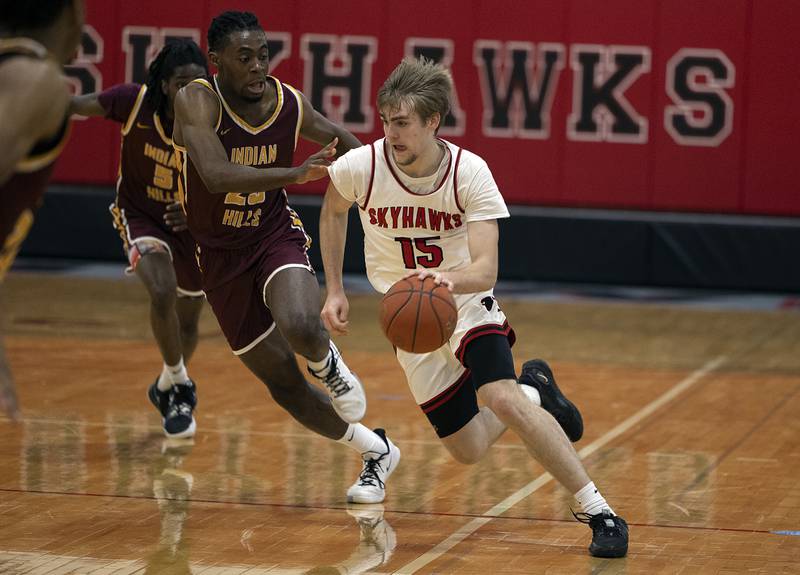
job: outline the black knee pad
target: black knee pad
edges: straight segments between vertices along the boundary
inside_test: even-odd
[[[517,379],[510,343],[507,336],[500,334],[486,334],[475,339],[468,344],[464,353],[464,366],[471,370],[471,378],[476,390],[486,383],[507,379]]]

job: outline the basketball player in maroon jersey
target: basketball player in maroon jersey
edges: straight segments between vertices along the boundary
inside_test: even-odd
[[[69,90],[60,68],[72,59],[80,41],[84,17],[84,0],[0,0],[0,116],[0,221],[0,285],[33,221],[33,214],[40,203],[55,160],[58,156],[68,136],[68,120]],[[12,377],[0,334],[0,406],[12,419],[20,416]]]
[[[205,294],[234,353],[268,388],[274,399],[300,423],[323,436],[343,442],[361,453],[365,464],[358,481],[348,491],[349,502],[378,503],[385,497],[384,482],[400,460],[400,451],[387,439],[383,430],[371,430],[359,423],[367,405],[362,384],[347,367],[320,320],[319,288],[306,253],[310,242],[296,213],[289,207],[284,186],[323,178],[338,146],[345,151],[360,146],[358,139],[317,112],[302,93],[268,74],[267,38],[256,17],[249,12],[224,12],[213,20],[208,31],[209,58],[219,71],[210,81],[196,80],[181,90],[175,100],[174,146],[182,152],[184,196],[189,228],[197,243]],[[325,147],[294,167],[293,156],[298,135]],[[306,381],[295,360],[295,351],[306,358],[309,372],[326,387],[330,397]]]
[[[172,145],[173,103],[177,91],[191,81],[208,75],[205,56],[195,42],[187,40],[169,42],[151,63],[145,85],[122,84],[98,93],[72,97],[72,112],[80,115],[105,117],[122,124],[122,146],[116,199],[110,209],[130,265],[128,269],[140,278],[149,294],[151,327],[163,359],[161,374],[148,390],[148,396],[162,415],[165,434],[169,437],[191,437],[196,427],[193,412],[197,402],[195,386],[185,367],[197,344],[199,315],[203,301],[200,274],[195,257],[195,243],[185,226],[185,217],[177,195],[179,174]]]

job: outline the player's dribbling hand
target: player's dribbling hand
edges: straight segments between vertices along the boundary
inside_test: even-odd
[[[336,155],[336,146],[338,142],[338,138],[334,138],[332,141],[317,152],[308,157],[298,168],[297,184],[301,184],[320,179],[328,175],[328,167],[331,163],[331,159]]]
[[[421,281],[428,277],[433,278],[435,284],[446,287],[452,293],[454,288],[454,283],[448,279],[440,272],[436,272],[428,270],[415,270],[407,273],[404,277],[405,278],[417,277]]]
[[[166,206],[166,212],[163,217],[165,222],[173,232],[178,232],[187,230],[187,217],[180,202],[174,202]]]
[[[331,294],[327,297],[323,308],[320,315],[324,325],[331,334],[338,335],[347,335],[349,323],[348,321],[349,309],[349,303],[344,295],[339,296]]]

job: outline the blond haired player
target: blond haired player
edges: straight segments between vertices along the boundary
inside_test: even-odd
[[[448,70],[429,61],[408,58],[394,70],[378,92],[377,103],[386,136],[372,144],[348,152],[329,167],[331,181],[326,194],[320,222],[321,244],[328,294],[321,316],[332,333],[347,333],[348,309],[341,273],[349,207],[357,203],[364,231],[365,259],[369,281],[382,294],[397,280],[413,275],[430,276],[453,292],[460,313],[456,329],[448,344],[429,354],[413,354],[398,350],[397,355],[415,399],[429,419],[441,441],[455,459],[466,464],[477,462],[508,427],[523,440],[530,454],[574,495],[582,512],[575,516],[592,526],[591,554],[603,557],[621,557],[627,553],[628,527],[614,512],[590,480],[567,436],[576,441],[583,434],[580,413],[559,391],[549,367],[543,360],[527,361],[517,381],[511,349],[515,336],[492,293],[498,269],[498,219],[510,215],[487,164],[478,156],[436,136],[449,107],[453,84]],[[478,396],[485,407],[478,408]]]

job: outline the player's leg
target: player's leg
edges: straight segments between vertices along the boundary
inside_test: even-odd
[[[309,372],[325,386],[337,412],[347,422],[359,422],[366,412],[366,397],[360,380],[350,371],[322,323],[319,313],[321,307],[318,284],[315,277],[306,266],[294,265],[277,269],[267,278],[264,289],[264,299],[281,333],[293,350],[308,359]]]
[[[362,456],[363,468],[358,481],[364,480],[364,489],[351,500],[360,503],[379,503],[385,496],[385,481],[394,470],[400,458],[400,452],[386,437],[383,430],[370,430],[361,423],[346,423],[333,408],[331,398],[323,391],[306,380],[297,363],[294,350],[280,331],[263,299],[263,282],[258,281],[257,277],[270,277],[268,270],[256,265],[246,272],[206,291],[207,300],[220,326],[234,353],[266,386],[275,401],[300,423],[319,434],[344,444],[358,452]],[[210,275],[216,273],[212,266],[227,269],[238,264],[229,254],[205,250],[201,255],[203,270]]]
[[[13,378],[6,355],[2,332],[0,332],[0,410],[13,420],[18,420],[21,416]],[[2,321],[2,317],[0,317],[0,322]]]
[[[182,358],[182,346],[180,336],[180,324],[176,309],[177,293],[177,282],[169,250],[165,243],[159,240],[139,240],[132,246],[130,259],[132,267],[146,289],[150,299],[150,319],[151,329],[165,364],[176,365]]]
[[[179,292],[176,302],[176,310],[179,324],[182,355],[185,363],[189,362],[197,346],[198,340],[198,327],[200,315],[204,301],[204,297],[192,296],[184,296]]]
[[[3,281],[14,260],[19,249],[33,223],[33,213],[29,208],[19,211],[13,210],[13,203],[10,210],[6,204],[0,212],[0,411],[4,412],[13,420],[18,420],[21,416],[13,376],[6,355],[3,337],[3,320],[4,316],[2,296],[2,289]]]
[[[401,453],[381,429],[371,430],[360,423],[346,423],[333,408],[330,397],[317,387],[306,381],[296,361],[294,352],[279,330],[275,329],[247,351],[239,355],[244,364],[266,385],[273,399],[297,421],[316,433],[344,444],[359,452],[363,462],[362,470],[354,485],[347,491],[347,500],[352,503],[379,503],[385,499],[385,482],[394,471],[400,461]]]
[[[621,557],[627,553],[628,539],[628,527],[624,520],[616,515],[590,479],[567,436],[552,416],[543,409],[536,406],[525,397],[515,379],[506,379],[487,383],[479,388],[478,392],[482,401],[491,408],[498,418],[521,438],[530,454],[551,474],[574,495],[582,511],[578,518],[590,524],[593,530],[593,539],[589,549],[593,555],[604,557]]]
[[[197,403],[195,386],[186,369],[181,338],[181,325],[177,310],[177,281],[169,249],[164,241],[156,239],[140,239],[131,246],[129,260],[133,269],[144,285],[150,297],[150,320],[152,332],[162,355],[163,363],[161,374],[148,390],[148,396],[162,415],[165,433],[170,437],[190,437],[195,433],[196,425],[193,412]]]
[[[196,255],[196,243],[189,233],[185,231],[175,233],[170,239],[173,266],[177,283],[177,295],[176,308],[180,329],[180,338],[182,355],[185,363],[188,363],[196,348],[198,340],[198,326],[200,314],[205,300],[205,295],[202,289],[202,276],[198,267]]]

